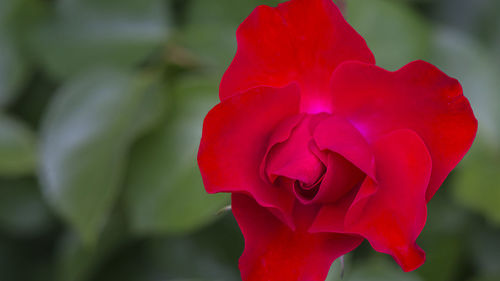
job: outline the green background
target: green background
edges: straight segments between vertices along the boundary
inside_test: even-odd
[[[235,29],[257,4],[275,5],[278,1],[270,0],[0,0],[0,280],[67,281],[226,281],[238,280],[237,260],[243,248],[243,240],[230,211],[216,216],[218,210],[229,203],[228,195],[205,195],[195,159],[204,115],[217,103],[218,83],[236,50]],[[470,152],[450,176],[430,204],[428,222],[418,241],[428,254],[426,264],[412,273],[403,273],[389,256],[377,253],[366,243],[345,257],[345,280],[352,281],[500,281],[500,0],[345,0],[347,19],[366,39],[380,66],[394,70],[415,59],[423,59],[435,64],[448,74],[460,80],[479,120],[478,136]],[[328,280],[340,280],[340,265],[335,262]]]

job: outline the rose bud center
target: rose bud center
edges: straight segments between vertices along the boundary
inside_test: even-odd
[[[313,137],[314,131],[319,123],[330,115],[327,114],[295,116],[282,122],[271,136],[268,149],[261,166],[261,176],[279,188],[285,188],[294,193],[298,200],[305,204],[316,202],[334,202],[339,199],[361,183],[365,175],[355,166],[343,157],[335,152],[319,149]]]

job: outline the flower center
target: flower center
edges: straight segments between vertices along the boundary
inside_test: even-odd
[[[317,114],[313,115],[303,114],[284,121],[276,130],[271,137],[268,149],[261,166],[261,174],[262,178],[280,188],[285,188],[294,194],[298,200],[305,204],[310,204],[319,202],[326,203],[331,203],[335,202],[347,194],[364,180],[365,174],[351,162],[338,153],[328,150],[320,150],[313,136],[319,124],[329,116],[328,114]]]
[[[315,197],[318,192],[325,175],[323,172],[322,176],[317,179],[314,183],[310,184],[306,184],[300,181],[296,180],[293,187],[296,194],[307,200],[311,200]]]
[[[324,153],[320,151],[313,139],[313,133],[317,124],[327,116],[326,114],[306,115],[304,114],[285,121],[278,127],[273,136],[275,142],[271,142],[266,156],[263,163],[262,175],[276,185],[284,185],[297,195],[301,199],[312,199],[317,194],[326,171],[325,157],[321,158]],[[279,177],[280,181],[276,181]]]

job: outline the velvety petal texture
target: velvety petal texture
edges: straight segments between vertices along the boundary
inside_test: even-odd
[[[422,230],[426,220],[426,207],[425,194],[431,173],[432,165],[431,158],[425,145],[417,134],[409,130],[398,130],[378,139],[374,144],[376,159],[378,184],[367,178],[350,208],[346,217],[346,227],[352,232],[357,233],[367,238],[375,250],[391,254],[405,271],[411,271],[420,266],[425,260],[424,252],[417,246],[415,241]],[[376,192],[364,197],[365,190],[369,193],[376,188]]]
[[[312,203],[323,203],[327,204],[336,202],[347,194],[360,183],[366,175],[355,165],[338,153],[328,153],[327,170],[324,176],[316,196],[312,201]]]
[[[207,115],[205,119],[203,132],[198,154],[198,162],[205,187],[208,193],[223,192],[240,192],[251,194],[261,205],[275,208],[285,214],[290,213],[293,207],[294,197],[282,189],[276,188],[266,181],[262,180],[259,171],[261,162],[266,152],[268,139],[275,127],[288,117],[298,112],[299,100],[299,92],[296,86],[292,85],[284,88],[256,88],[240,95],[227,99],[213,108]]]
[[[451,171],[470,148],[477,130],[477,121],[459,83],[428,63],[421,61],[412,62],[395,72],[387,71],[374,65],[374,58],[364,41],[347,23],[331,0],[291,0],[275,7],[259,6],[239,27],[237,33],[238,48],[234,59],[222,79],[219,95],[221,102],[206,115],[198,156],[199,167],[207,193],[231,192],[233,213],[242,231],[245,241],[245,250],[238,263],[243,281],[324,281],[333,260],[358,246],[366,238],[375,250],[391,255],[404,271],[415,270],[425,261],[425,254],[415,242],[426,222],[426,205]]]
[[[331,264],[336,258],[354,249],[364,240],[357,236],[341,234],[325,233],[308,233],[306,229],[299,227],[295,230],[290,229],[265,208],[258,204],[251,198],[244,195],[232,194],[232,205],[233,213],[242,231],[245,241],[245,250],[239,262],[242,278],[246,281],[321,281],[325,280]]]
[[[325,172],[325,166],[317,156],[310,150],[310,144],[312,137],[311,123],[316,121],[310,116],[306,116],[302,122],[296,127],[285,142],[274,145],[271,149],[269,153],[266,157],[266,173],[270,180],[273,181],[280,176],[299,181],[307,185],[315,183]]]
[[[340,63],[349,60],[355,60],[370,63],[375,63],[374,57],[363,39],[345,20],[338,9],[331,0],[293,0],[281,4],[277,7],[259,6],[252,13],[240,26],[237,31],[238,50],[233,61],[223,77],[220,87],[220,99],[222,100],[246,90],[258,86],[284,86],[293,81],[298,82],[302,91],[301,108],[304,113],[330,112],[329,103],[325,101],[330,99],[329,91],[329,81],[331,74]]]
[[[341,206],[333,205],[324,207],[319,214],[311,230],[321,232],[340,232],[357,234],[366,238],[377,251],[391,254],[405,271],[413,270],[422,264],[425,259],[424,252],[415,244],[415,240],[422,230],[426,219],[426,206],[425,193],[429,182],[432,166],[431,157],[424,143],[416,133],[410,130],[398,130],[380,138],[373,145],[376,158],[377,174],[377,184],[370,178],[366,178],[353,201],[347,205]],[[340,217],[345,217],[343,225],[331,225],[331,218],[338,217],[340,211]]]
[[[394,72],[387,71],[374,65],[355,62],[344,63],[336,69],[331,81],[332,88],[334,113],[347,118],[365,137],[370,142],[389,132],[400,129],[410,129],[416,132],[424,141],[432,157],[433,168],[428,188],[426,192],[426,200],[430,200],[449,173],[458,163],[469,149],[475,137],[477,129],[477,121],[474,116],[468,100],[462,95],[462,88],[456,79],[451,78],[432,65],[422,61],[415,61]]]
[[[320,123],[315,130],[314,134],[314,138],[320,149],[323,150],[327,149],[333,152],[340,154],[351,162],[373,179],[375,179],[375,166],[373,154],[369,145],[365,139],[355,127],[345,119],[334,115]]]

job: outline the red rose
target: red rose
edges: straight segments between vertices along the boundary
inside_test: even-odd
[[[198,160],[207,193],[232,192],[232,211],[245,237],[245,249],[239,263],[243,281],[316,281],[325,279],[331,263],[338,257],[354,249],[366,238],[376,251],[392,255],[405,271],[414,270],[424,262],[425,255],[415,242],[426,221],[426,205],[450,172],[467,152],[475,137],[477,122],[457,80],[449,77],[433,66],[423,61],[413,62],[394,72],[389,72],[374,65],[374,58],[364,41],[347,23],[331,0],[292,0],[273,8],[259,5],[237,30],[238,50],[220,85],[220,103],[211,110],[205,119]]]

